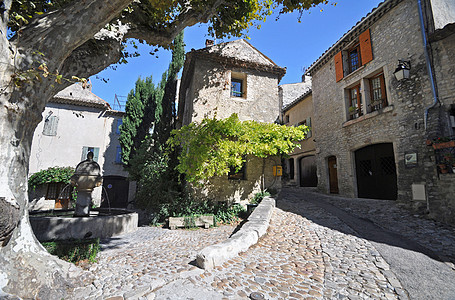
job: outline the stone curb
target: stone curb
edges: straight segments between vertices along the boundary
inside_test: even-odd
[[[199,267],[208,270],[221,265],[226,261],[236,256],[241,252],[245,252],[248,248],[257,243],[259,238],[266,234],[274,208],[276,203],[274,198],[269,197],[265,197],[248,218],[246,223],[241,227],[239,231],[232,235],[230,238],[223,242],[218,244],[209,246],[201,250],[197,255],[196,262]]]

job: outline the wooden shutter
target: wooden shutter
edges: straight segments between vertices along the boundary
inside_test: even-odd
[[[99,149],[100,148],[97,147],[93,148],[93,153],[94,155],[93,160],[96,162],[98,162],[99,154]]]
[[[311,120],[311,117],[308,117],[306,120],[306,124],[309,128],[310,127],[308,132],[306,138],[311,138],[312,136]]]
[[[82,150],[81,162],[82,161],[83,161],[87,159],[88,149],[88,147],[84,146]]]
[[[45,120],[44,126],[43,129],[43,135],[50,136],[56,136],[59,117],[57,116],[48,116]]]
[[[369,62],[373,60],[372,46],[371,43],[370,31],[368,28],[367,30],[360,34],[359,38],[361,57],[362,65],[364,65]]]
[[[335,55],[334,59],[336,76],[336,82],[340,81],[343,77],[344,76],[343,71],[342,53],[341,51]]]

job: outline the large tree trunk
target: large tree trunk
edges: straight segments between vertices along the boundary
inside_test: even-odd
[[[168,45],[181,30],[198,22],[206,22],[214,14],[216,9],[224,1],[216,0],[202,14],[199,10],[193,11],[190,1],[188,9],[166,28],[160,28],[155,31],[151,26],[137,26],[133,23],[123,23],[115,21],[123,10],[133,0],[83,0],[73,1],[63,8],[36,17],[10,40],[7,39],[7,22],[12,0],[2,0],[6,12],[0,12],[0,298],[8,294],[26,298],[65,298],[68,291],[80,277],[81,270],[48,254],[34,236],[28,218],[28,208],[27,181],[30,151],[34,130],[42,118],[41,114],[50,98],[71,83],[65,81],[61,84],[56,83],[56,74],[61,74],[64,78],[79,77],[88,77],[95,74],[119,60],[122,54],[122,42],[127,38],[141,38],[152,44]],[[38,70],[38,66],[43,63],[53,75],[32,77],[21,82],[18,79],[29,71]],[[109,23],[114,24],[108,28],[103,27]],[[152,2],[144,2],[152,6]]]

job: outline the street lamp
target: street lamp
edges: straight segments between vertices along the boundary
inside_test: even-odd
[[[396,69],[393,74],[394,74],[395,78],[399,81],[403,79],[408,79],[410,76],[410,71],[411,65],[410,61],[400,60],[399,59],[398,65]]]

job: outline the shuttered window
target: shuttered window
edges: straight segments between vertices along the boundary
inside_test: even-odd
[[[45,118],[45,120],[43,130],[43,135],[50,136],[56,136],[57,134],[57,130],[59,118],[58,116],[49,116]]]
[[[371,40],[370,31],[368,28],[367,30],[361,33],[357,42],[355,42],[355,46],[352,47],[339,52],[334,56],[335,71],[336,77],[336,82],[339,82],[346,75],[356,70],[362,66],[373,60],[373,56]],[[346,64],[346,70],[347,74],[344,74],[344,69],[343,64]]]
[[[94,155],[93,160],[96,162],[98,162],[99,154],[99,148],[97,147],[90,147],[84,146],[82,150],[82,154],[81,159],[82,161],[87,159],[87,156],[88,152],[92,152]]]

